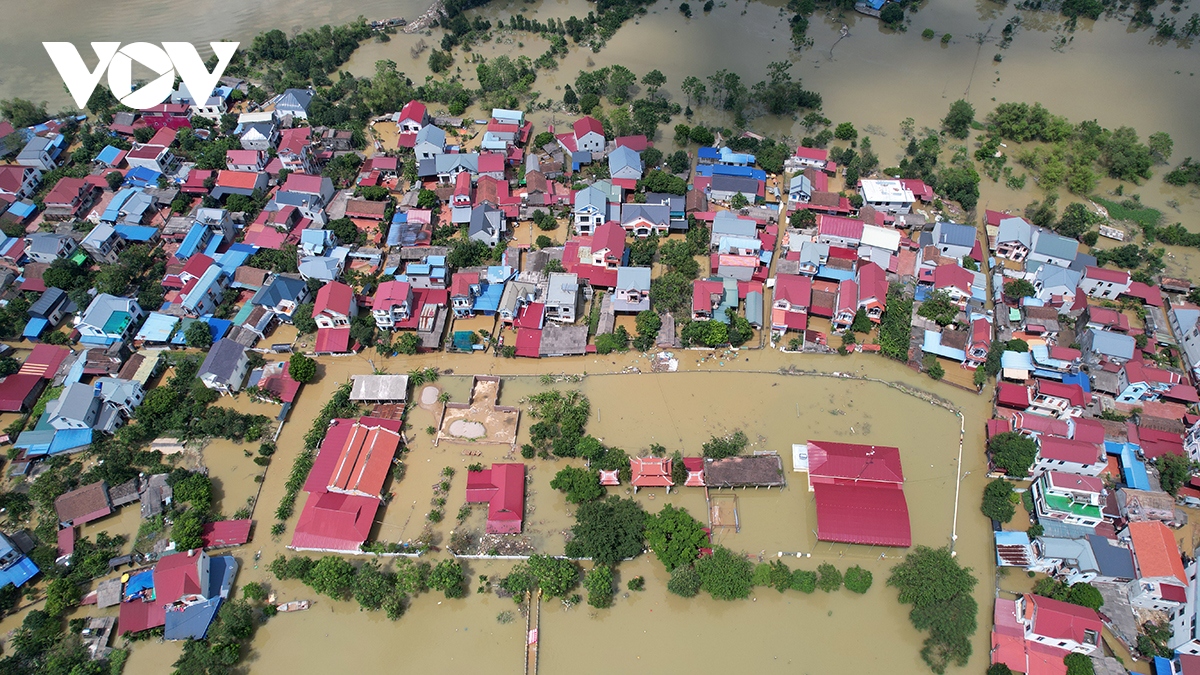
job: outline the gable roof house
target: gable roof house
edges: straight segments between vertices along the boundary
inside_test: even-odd
[[[620,146],[608,155],[609,171],[611,178],[615,180],[620,179],[636,181],[642,179],[643,169],[643,164],[639,154],[626,146]]]
[[[144,312],[136,300],[101,293],[94,297],[75,327],[81,333],[80,342],[97,345],[110,345],[117,342],[123,342],[130,337],[144,316]]]
[[[627,203],[621,205],[621,226],[627,232],[639,238],[647,238],[653,234],[662,236],[668,233],[670,221],[670,207],[662,204],[645,204]]]
[[[1185,362],[1190,369],[1194,377],[1200,378],[1200,307],[1185,303],[1173,304],[1167,312],[1168,321],[1174,335],[1178,340]]]
[[[467,471],[466,502],[471,503],[484,502],[488,504],[485,532],[489,534],[516,534],[522,531],[525,499],[525,465],[521,463],[493,463],[490,468],[478,471]]]
[[[505,220],[503,212],[487,203],[472,208],[468,225],[468,238],[476,241],[480,241],[492,247],[497,246],[505,230]]]
[[[1060,650],[1055,654],[1064,656],[1069,652],[1091,654],[1098,649],[1103,624],[1097,612],[1093,609],[1033,594],[1025,594],[1016,600],[1018,622],[1023,628],[1025,641]]]
[[[67,314],[72,313],[77,309],[65,291],[59,288],[49,287],[41,295],[29,308],[27,312],[31,318],[44,320],[48,326],[55,326]]]
[[[1186,590],[1190,584],[1174,534],[1163,522],[1157,520],[1129,522],[1126,534],[1131,542],[1139,578],[1128,584],[1130,603],[1136,607],[1153,611],[1172,612],[1186,602]]]
[[[427,107],[421,102],[416,100],[412,100],[405,104],[397,116],[397,124],[401,133],[416,133],[423,127],[429,124],[430,118],[427,111]]]
[[[581,236],[570,239],[563,248],[563,263],[565,271],[576,274],[594,286],[613,288],[617,283],[617,270],[625,262],[625,230],[616,221],[608,221],[595,230],[593,236]]]
[[[268,308],[282,321],[290,324],[295,310],[299,305],[304,303],[309,297],[309,291],[305,282],[295,276],[279,275],[274,275],[251,297],[250,304]]]
[[[452,276],[450,293],[451,303],[455,315],[459,317],[466,317],[473,316],[474,299],[482,292],[479,272],[457,272]]]
[[[1093,365],[1106,361],[1120,365],[1132,359],[1136,348],[1136,342],[1134,337],[1109,331],[1094,329],[1088,329],[1077,336],[1085,361]]]
[[[296,118],[307,119],[308,109],[316,93],[311,89],[287,88],[275,101],[275,112],[289,114]]]
[[[431,125],[426,125],[417,132],[414,141],[414,152],[417,160],[429,160],[445,152],[446,142],[445,132],[441,128]]]
[[[318,291],[314,300],[313,317],[319,329],[328,328],[348,327],[351,321],[358,313],[358,308],[352,287],[337,281],[324,284]]]
[[[280,136],[279,127],[273,116],[262,121],[248,122],[239,122],[238,127],[234,130],[234,134],[238,135],[241,147],[246,150],[257,150],[266,151],[275,147],[278,143]]]
[[[1024,219],[1019,217],[1003,217],[999,221],[995,245],[996,256],[1018,262],[1023,262],[1028,256],[1032,248],[1034,226]]]
[[[1078,254],[1079,242],[1074,239],[1068,238],[1042,228],[1036,228],[1033,233],[1033,243],[1027,260],[1045,263],[1061,267],[1068,267],[1075,259]]]
[[[818,232],[817,242],[829,245],[850,248],[856,248],[862,241],[864,226],[863,220],[820,214],[817,216]]]
[[[63,494],[55,499],[54,504],[56,515],[61,526],[67,528],[78,526],[109,515],[112,511],[112,504],[110,500],[106,483],[102,481],[98,481]]]
[[[53,134],[49,136],[34,136],[28,140],[16,158],[16,164],[48,172],[58,167],[58,158],[64,150],[65,138],[60,134]]]
[[[116,264],[119,254],[125,247],[125,239],[119,235],[113,226],[107,223],[101,223],[86,234],[80,244],[94,261],[104,264]]]
[[[1051,470],[1059,472],[1092,477],[1098,476],[1107,466],[1104,447],[1100,444],[1065,438],[1048,434],[1040,434],[1037,439],[1038,447],[1032,473],[1036,476]]]
[[[14,199],[4,201],[14,201],[32,197],[41,181],[43,171],[35,167],[15,165],[2,165],[0,169],[0,196],[14,197]]]
[[[861,264],[858,270],[857,292],[858,290],[857,308],[865,310],[868,317],[873,323],[879,323],[886,308],[887,295],[889,287],[885,271],[878,265],[872,262]]]
[[[264,151],[258,150],[243,150],[231,149],[226,152],[226,169],[233,171],[255,172],[264,171],[267,163],[267,155]]]
[[[192,287],[184,291],[181,307],[189,316],[198,317],[212,313],[222,301],[224,291],[228,288],[230,279],[223,269],[218,265],[212,264],[203,272]]]
[[[599,153],[603,151],[606,143],[603,126],[598,120],[589,116],[584,116],[574,122],[571,133],[561,134],[557,137],[560,144],[568,152],[573,153],[578,152]]]
[[[616,285],[613,296],[612,307],[615,312],[636,313],[650,309],[650,302],[651,270],[647,267],[621,267],[617,270]]]
[[[805,456],[795,468],[808,471],[808,489],[814,492],[817,512],[818,540],[862,544],[907,547],[911,545],[911,529],[907,505],[903,490],[904,477],[898,448],[808,440],[806,445],[794,447],[793,460],[799,454]]]
[[[575,229],[579,235],[591,235],[593,230],[609,220],[610,206],[608,196],[603,192],[593,187],[589,186],[577,191],[574,198],[573,214]]]
[[[802,204],[806,204],[811,200],[814,189],[812,180],[808,177],[801,173],[793,176],[790,180],[788,194],[788,204],[790,210],[795,210],[801,207]]]
[[[775,279],[772,309],[772,331],[782,333],[789,330],[804,331],[807,327],[807,315],[811,300],[811,278],[801,275],[778,274]]]
[[[249,369],[249,360],[244,346],[228,338],[222,338],[211,347],[196,376],[208,387],[218,391],[223,395],[236,393],[241,389]]]
[[[719,202],[729,202],[737,194],[742,194],[750,204],[759,200],[764,190],[764,182],[752,176],[734,175],[723,173],[713,173],[707,189],[707,196],[709,200]]]
[[[1117,373],[1119,393],[1116,401],[1123,403],[1135,403],[1143,401],[1155,401],[1183,382],[1182,376],[1178,373],[1146,365],[1142,363],[1130,361],[1124,364]]]
[[[56,221],[82,217],[92,206],[102,190],[98,187],[82,178],[62,177],[43,198],[43,203],[45,207],[43,214],[45,220]]]
[[[959,260],[965,256],[971,255],[975,248],[977,237],[977,230],[972,226],[943,221],[938,221],[931,232],[921,234],[919,242],[922,251],[925,245],[935,245],[942,256]]]
[[[411,315],[413,307],[413,296],[412,289],[409,283],[395,280],[381,283],[376,291],[372,308],[372,314],[378,328],[388,330],[393,329],[397,322],[407,321]]]
[[[73,254],[78,247],[77,243],[70,235],[47,232],[35,232],[25,236],[25,253],[32,261],[49,264],[60,258],[65,258]]]
[[[1132,281],[1130,273],[1123,270],[1113,270],[1092,266],[1086,266],[1079,286],[1087,296],[1108,299],[1114,299],[1129,290]]]

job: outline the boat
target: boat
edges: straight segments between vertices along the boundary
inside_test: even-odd
[[[280,604],[276,607],[279,612],[290,612],[306,610],[310,608],[310,601],[306,600],[296,600]]]

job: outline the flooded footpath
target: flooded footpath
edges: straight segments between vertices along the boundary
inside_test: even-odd
[[[902,551],[816,542],[813,500],[801,474],[791,472],[791,444],[817,439],[892,445],[901,448],[914,543],[938,546],[950,543],[958,462],[960,420],[954,412],[880,383],[777,372],[788,367],[863,374],[933,393],[964,412],[967,421],[956,551],[981,580],[977,592],[981,613],[972,666],[984,663],[994,575],[989,526],[977,508],[985,477],[982,424],[990,409],[989,399],[931,381],[899,364],[873,356],[827,357],[746,350],[737,355],[702,359],[708,352],[680,351],[680,373],[616,374],[630,366],[649,371],[649,360],[633,355],[531,361],[495,359],[489,355],[380,358],[373,355],[321,359],[321,378],[305,387],[279,439],[279,448],[265,476],[252,544],[233,551],[244,563],[237,582],[263,581],[284,600],[314,597],[298,582],[275,582],[265,564],[286,550],[287,537],[273,538],[267,533],[288,472],[310,422],[335,388],[352,374],[432,366],[455,371],[436,382],[456,400],[466,400],[471,373],[504,374],[501,403],[510,406],[550,386],[581,391],[592,403],[588,432],[634,455],[656,443],[694,456],[707,438],[741,428],[751,439],[751,450],[774,450],[783,455],[788,486],[782,490],[737,490],[740,531],[718,530],[716,543],[767,561],[783,550],[812,556],[784,559],[792,567],[810,569],[827,560],[842,569],[857,564],[875,573],[875,584],[866,595],[781,593],[758,588],[753,600],[723,603],[703,596],[688,600],[666,594],[667,574],[651,554],[618,566],[618,599],[611,610],[543,604],[540,638],[542,672],[677,671],[710,667],[820,673],[846,668],[862,671],[928,672],[918,655],[922,638],[908,623],[907,612],[883,582]],[[317,673],[342,667],[352,653],[356,669],[388,669],[401,657],[407,667],[444,672],[450,667],[513,673],[523,664],[524,622],[500,623],[499,614],[517,609],[512,602],[487,593],[449,602],[436,593],[417,597],[399,622],[359,610],[356,604],[320,598],[312,611],[274,617],[258,631],[247,656],[248,671]],[[418,535],[432,488],[444,466],[458,468],[445,510],[453,515],[462,504],[465,466],[504,459],[509,447],[455,444],[443,441],[435,448],[424,427],[434,424],[436,411],[414,407],[410,412],[408,470],[402,481],[384,487],[396,496],[378,517],[373,536],[393,542]],[[548,487],[554,472],[572,460],[531,460],[525,533],[538,550],[560,555],[573,517],[561,494]],[[686,488],[668,495],[661,490],[641,490],[635,497],[651,512],[670,502],[703,520],[707,512],[703,491]],[[179,643],[138,643],[128,663],[127,673],[158,673],[180,653]],[[208,446],[204,458],[215,478],[240,471],[243,449]],[[474,589],[481,575],[504,576],[512,561],[470,560],[465,563]],[[534,369],[587,375],[582,381],[543,385]],[[456,525],[444,521],[435,531],[435,544],[442,546]],[[624,591],[628,578],[645,576],[645,592]],[[528,441],[528,418],[523,418],[517,443]],[[482,529],[479,510],[462,527]],[[857,649],[862,635],[872,635],[872,650]]]

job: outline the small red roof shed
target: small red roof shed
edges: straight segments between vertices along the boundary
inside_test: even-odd
[[[671,462],[670,458],[635,457],[630,460],[632,477],[631,482],[636,488],[647,487],[665,487],[669,488],[674,485],[671,475]]]
[[[525,497],[525,465],[521,463],[493,463],[490,469],[479,471],[468,471],[467,477],[466,502],[488,502],[488,513],[486,532],[490,534],[511,534],[520,533],[522,529]]]
[[[253,522],[251,519],[220,521],[204,524],[201,535],[204,549],[238,546],[247,543],[250,539],[250,534]]]

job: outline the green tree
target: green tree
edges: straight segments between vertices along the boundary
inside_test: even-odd
[[[293,313],[292,320],[299,334],[308,334],[315,333],[317,329],[316,323],[312,316],[313,308],[313,303],[303,303],[296,307]]]
[[[955,318],[960,310],[947,292],[942,290],[934,290],[921,305],[918,311],[918,315],[932,320],[941,326],[946,326],[954,322]]]
[[[1094,675],[1095,672],[1093,663],[1090,657],[1079,653],[1070,653],[1064,657],[1063,661],[1067,668],[1067,675]]]
[[[24,99],[16,98],[0,100],[0,118],[7,119],[15,128],[29,127],[48,120],[50,116],[46,107],[46,102],[37,103]]]
[[[406,331],[400,334],[394,346],[397,352],[408,355],[413,355],[418,353],[421,344],[420,339],[415,333]]]
[[[1015,513],[1015,505],[1012,497],[1014,493],[1011,483],[1004,479],[998,478],[988,483],[983,494],[981,509],[986,517],[1007,524],[1013,517]]]
[[[432,73],[441,73],[449,69],[454,60],[452,55],[448,52],[435,49],[431,51],[428,61],[428,65]]]
[[[856,333],[870,333],[872,329],[872,324],[864,308],[859,308],[856,312],[850,330]]]
[[[842,586],[843,580],[842,574],[833,564],[823,563],[818,566],[817,575],[818,573],[817,588],[825,592],[831,592],[837,590]]]
[[[291,355],[288,366],[288,373],[293,380],[302,384],[310,382],[315,378],[317,370],[315,360],[297,352]]]
[[[748,438],[743,431],[738,430],[730,434],[721,437],[713,436],[702,445],[702,452],[704,457],[714,459],[722,459],[739,455],[743,452],[748,445]]]
[[[1004,286],[1004,292],[1005,296],[1013,299],[1018,299],[1035,296],[1037,291],[1033,284],[1027,280],[1023,279],[1007,281]]]
[[[597,608],[607,608],[613,604],[614,587],[612,568],[604,564],[598,564],[584,576],[584,587],[587,592],[587,601],[590,606]]]
[[[197,320],[190,323],[186,329],[184,335],[187,346],[191,348],[204,349],[210,348],[213,342],[210,328],[206,321],[201,320]]]
[[[1169,160],[1173,150],[1173,141],[1168,133],[1162,132],[1151,133],[1148,139],[1148,146],[1155,155],[1158,161],[1165,163]]]
[[[963,139],[968,137],[974,120],[975,112],[974,107],[962,98],[951,104],[948,114],[942,121],[943,128],[954,138]]]
[[[578,564],[573,561],[539,554],[531,556],[528,562],[528,571],[536,582],[536,586],[541,589],[544,594],[550,597],[565,597],[577,585],[580,571]]]
[[[690,565],[698,557],[700,548],[706,545],[708,540],[703,524],[690,515],[686,509],[667,504],[656,514],[648,515],[646,521],[646,540],[649,548],[669,572],[681,567]]]
[[[243,587],[243,598],[252,601],[262,601],[267,599],[268,593],[265,587],[260,582],[248,582]]]
[[[669,171],[674,174],[682,174],[688,171],[690,167],[690,161],[686,153],[679,149],[667,157],[667,166]]]
[[[198,472],[188,472],[178,468],[175,473],[168,477],[168,482],[172,485],[173,499],[177,502],[190,504],[193,509],[201,513],[207,512],[211,505],[213,498],[212,480],[205,474]],[[177,480],[171,481],[176,475],[181,477]]]
[[[816,214],[808,209],[798,209],[789,216],[789,227],[796,229],[804,229],[816,226]]]
[[[641,555],[645,538],[646,514],[636,501],[613,496],[601,501],[588,502],[581,505],[576,513],[576,521],[572,529],[572,539],[566,544],[566,555],[575,558],[591,558],[600,563],[614,565],[621,560]]]
[[[177,517],[171,530],[171,536],[178,550],[182,551],[200,548],[203,546],[202,532],[203,528],[203,516],[195,509],[190,509]]]
[[[858,594],[863,594],[871,587],[873,580],[873,576],[871,572],[857,565],[847,568],[844,577],[844,584],[847,589]]]
[[[1163,490],[1174,496],[1180,487],[1189,480],[1193,473],[1200,469],[1200,466],[1182,455],[1171,453],[1165,453],[1153,461],[1160,474],[1160,479]]]
[[[1036,457],[1037,445],[1032,439],[1028,438],[1017,432],[1006,432],[994,436],[988,443],[988,448],[992,455],[992,462],[998,468],[1004,470],[1006,474],[1015,478],[1022,478],[1028,475],[1028,471]]]
[[[990,666],[986,672],[986,675],[1013,675],[1011,669],[1006,665],[1002,663],[997,663]]]
[[[849,141],[857,138],[858,133],[854,126],[851,122],[844,122],[837,125],[833,134],[836,139]]]
[[[668,591],[674,594],[682,597],[691,598],[698,594],[701,587],[701,580],[699,575],[695,568],[690,565],[675,568],[671,573],[667,586]]]
[[[349,596],[354,586],[356,571],[353,565],[347,560],[337,556],[328,555],[321,558],[308,570],[303,579],[304,583],[319,593],[335,599],[344,599]]]
[[[115,191],[123,185],[124,181],[124,175],[117,171],[113,171],[105,174],[105,180],[110,189],[111,190]]]
[[[972,651],[970,637],[977,628],[977,604],[970,594],[977,582],[970,569],[961,567],[946,547],[935,549],[918,545],[903,561],[892,568],[887,584],[898,589],[900,603],[911,605],[910,620],[917,630],[930,632],[920,653],[923,659],[935,673],[943,674],[949,665],[966,666]]]
[[[44,611],[54,618],[61,618],[72,608],[78,605],[82,597],[82,591],[76,583],[64,577],[51,579],[46,588],[46,596]]]
[[[599,483],[597,472],[587,469],[569,466],[561,469],[550,483],[551,488],[564,492],[568,503],[579,504],[599,499],[605,495],[606,491]]]
[[[791,584],[791,589],[810,594],[816,590],[817,582],[817,573],[809,570],[795,570],[792,575]]]
[[[463,598],[466,594],[466,579],[464,571],[460,563],[452,559],[447,559],[439,562],[431,571],[428,578],[429,588],[442,591],[447,599]]]
[[[749,596],[752,586],[753,564],[743,557],[735,554],[725,547],[718,546],[714,548],[713,554],[700,559],[696,562],[695,567],[703,589],[716,599],[723,600],[743,599]]]
[[[904,19],[904,10],[902,6],[896,3],[887,3],[883,8],[880,13],[879,17],[881,21],[890,26],[896,26],[902,24]]]

